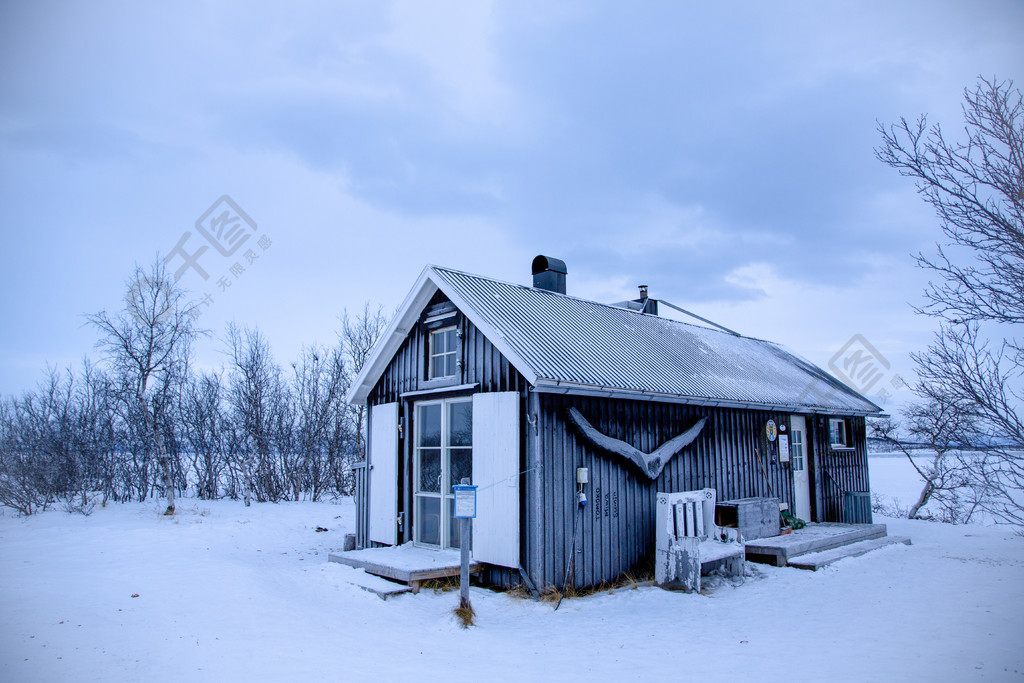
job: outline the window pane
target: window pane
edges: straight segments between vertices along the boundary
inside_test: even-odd
[[[423,448],[418,450],[420,478],[419,487],[418,491],[433,492],[440,492],[441,464],[441,449],[437,448]]]
[[[429,355],[429,365],[428,370],[430,378],[438,378],[455,376],[457,370],[456,359],[456,348],[457,340],[455,327],[442,330],[430,332]]]
[[[461,520],[454,517],[454,499],[450,497],[447,500],[447,517],[449,525],[449,543],[450,547],[457,548],[461,548]],[[471,536],[470,543],[472,543]]]
[[[439,404],[417,406],[417,414],[418,446],[439,447],[441,444],[441,405]]]
[[[841,419],[834,419],[830,421],[830,440],[832,445],[838,447],[849,447],[849,442],[846,427],[846,421]]]
[[[445,342],[445,331],[435,330],[430,333],[430,351],[431,355],[436,355],[443,354],[445,350],[444,346]]]
[[[449,441],[448,446],[472,446],[472,402],[468,401],[449,403]]]
[[[416,530],[419,542],[434,545],[440,545],[441,522],[440,517],[440,497],[434,497],[418,496],[417,500],[416,515]]]
[[[463,477],[472,480],[472,448],[454,448],[449,451],[450,463],[449,471],[450,477],[450,484],[446,489],[446,494],[451,492],[450,485],[460,484]]]

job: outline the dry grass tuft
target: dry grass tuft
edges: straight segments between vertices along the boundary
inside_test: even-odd
[[[553,586],[547,586],[540,594],[540,600],[546,603],[557,604],[559,600],[563,598],[561,591]],[[571,585],[566,587],[564,598],[572,598],[577,596],[577,590]]]
[[[509,598],[524,600],[533,598],[532,594],[524,584],[520,584],[504,592]]]
[[[441,578],[425,580],[421,582],[421,589],[429,589],[434,591],[434,593],[445,593],[459,589],[459,577],[441,577]]]
[[[454,613],[459,620],[461,626],[466,629],[474,625],[475,612],[470,602],[468,601],[460,601],[460,605],[454,611]]]
[[[653,574],[640,573],[636,574],[625,572],[613,581],[578,589],[571,585],[566,586],[564,598],[568,599],[588,596],[602,592],[612,592],[618,589],[631,589],[636,590],[642,586],[651,585],[653,581]],[[540,601],[548,603],[557,603],[562,596],[561,592],[555,586],[549,586],[540,593]]]

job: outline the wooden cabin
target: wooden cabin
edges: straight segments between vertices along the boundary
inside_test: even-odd
[[[566,264],[541,255],[534,260],[532,288],[434,266],[425,268],[349,390],[348,401],[369,406],[367,461],[357,472],[357,547],[411,543],[441,550],[462,543],[453,513],[452,485],[467,477],[478,487],[477,517],[473,521],[472,556],[486,567],[484,581],[509,588],[524,581],[540,588],[562,585],[575,533],[575,555],[569,578],[576,587],[600,584],[650,564],[654,549],[655,493],[715,488],[719,501],[771,496],[804,521],[871,522],[865,418],[881,409],[821,369],[775,343],[661,317],[653,298],[608,305],[566,295]]]

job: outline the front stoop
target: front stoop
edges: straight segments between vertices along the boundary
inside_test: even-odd
[[[795,558],[850,546],[862,542],[887,538],[887,530],[885,524],[856,524],[816,523],[784,535],[758,539],[745,544],[747,560],[781,567],[793,564]]]
[[[384,578],[369,574],[360,569],[346,567],[342,577],[345,582],[358,587],[379,597],[384,600],[401,594],[413,592],[413,588]]]
[[[333,553],[328,555],[328,561],[347,565],[364,571],[368,574],[404,584],[414,593],[418,593],[422,582],[431,579],[459,577],[461,565],[458,551],[445,550],[439,551],[413,547],[410,543],[401,546],[385,547]],[[470,566],[470,574],[476,574],[483,571],[483,564],[472,562]]]
[[[857,542],[852,544],[828,550],[801,555],[788,560],[788,566],[815,571],[847,557],[856,557],[877,549],[890,545],[898,544],[911,545],[911,538],[903,536],[888,536],[879,538]]]

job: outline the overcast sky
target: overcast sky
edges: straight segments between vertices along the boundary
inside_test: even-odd
[[[200,321],[216,335],[198,348],[202,365],[220,365],[217,340],[229,320],[262,328],[283,366],[307,343],[333,343],[340,313],[370,300],[393,311],[427,262],[529,285],[531,258],[541,252],[567,261],[569,294],[610,302],[636,297],[636,285],[746,334],[776,341],[823,366],[857,333],[890,362],[889,375],[913,376],[907,354],[926,345],[934,323],[910,313],[926,279],[909,257],[940,238],[934,217],[908,181],[874,159],[878,124],[925,113],[951,131],[959,128],[962,93],[980,74],[1024,83],[1024,2],[749,2],[715,3],[480,2],[280,3],[0,2],[0,322],[0,395],[33,388],[47,365],[64,366],[98,354],[82,314],[119,307],[132,266],[171,252],[183,237],[191,254],[207,243],[195,223],[224,194],[257,226],[241,249],[227,257],[209,247],[198,259],[209,280],[186,268],[181,281],[209,304]]]

